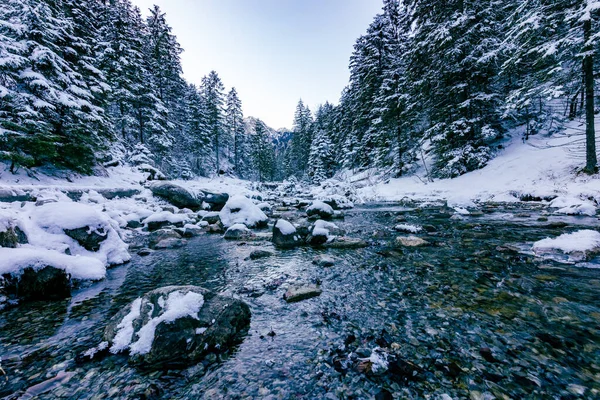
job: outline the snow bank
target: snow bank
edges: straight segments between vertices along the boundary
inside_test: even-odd
[[[221,221],[226,228],[238,223],[244,224],[249,227],[254,227],[266,223],[268,219],[264,212],[249,199],[241,195],[236,195],[229,198],[229,199],[219,214]]]
[[[0,275],[9,274],[15,276],[20,276],[25,268],[31,267],[36,271],[48,266],[64,270],[74,279],[87,280],[99,280],[104,278],[106,274],[106,270],[104,264],[96,258],[81,256],[71,256],[51,250],[27,247],[19,248],[0,248]]]
[[[592,230],[581,230],[568,234],[563,234],[555,238],[548,238],[538,241],[533,244],[533,248],[534,252],[541,252],[551,250],[559,250],[566,254],[577,252],[584,252],[600,250],[600,232]]]

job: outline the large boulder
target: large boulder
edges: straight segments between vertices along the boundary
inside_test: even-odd
[[[196,210],[200,208],[203,200],[187,189],[183,187],[167,181],[156,181],[149,185],[149,189],[152,191],[153,195],[164,199],[174,205],[180,208],[188,208],[192,210]]]
[[[109,343],[111,353],[128,352],[131,361],[152,369],[161,369],[167,367],[183,367],[197,363],[210,353],[224,352],[240,341],[249,328],[251,314],[248,306],[239,300],[219,296],[208,290],[197,286],[170,286],[154,290],[135,300],[112,318],[104,331],[104,340]]]
[[[272,241],[275,246],[281,248],[292,248],[298,246],[302,243],[300,235],[297,232],[295,227],[289,222],[282,219],[278,219],[274,225],[273,230],[273,236]]]
[[[202,190],[204,196],[203,201],[210,206],[210,210],[217,211],[221,211],[229,199],[229,195],[225,193],[214,193]]]
[[[245,224],[249,229],[266,227],[268,222],[268,218],[262,210],[249,199],[241,195],[235,195],[230,198],[220,212],[220,216],[221,222],[226,228],[236,224]]]
[[[70,297],[71,284],[69,275],[65,270],[49,266],[47,266],[40,269],[28,267],[23,270],[20,276],[12,276],[8,274],[4,275],[4,279],[7,292],[13,294],[21,300],[58,300]]]
[[[314,218],[318,218],[327,220],[331,219],[334,215],[334,211],[332,207],[325,203],[321,201],[315,200],[306,210],[306,214],[310,217]]]

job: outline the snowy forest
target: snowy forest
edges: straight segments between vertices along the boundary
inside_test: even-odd
[[[313,111],[300,100],[296,109],[292,133],[270,129],[258,118],[244,118],[243,107],[234,86],[228,92],[215,70],[203,78],[199,87],[183,80],[180,56],[182,50],[160,7],[155,6],[145,20],[129,0],[6,0],[0,10],[0,157],[11,164],[11,170],[51,164],[89,174],[97,166],[124,162],[151,164],[173,179],[222,174],[263,181],[287,179],[292,176],[318,183],[342,170],[378,169],[393,178],[407,174],[425,164],[428,179],[455,177],[484,166],[493,157],[505,132],[524,126],[524,136],[561,131],[565,122],[585,115],[587,122],[580,135],[587,134],[587,160],[581,165],[587,172],[595,172],[594,122],[594,84],[600,44],[597,17],[599,5],[594,1],[494,0],[482,2],[455,1],[387,0],[363,36],[357,39],[350,60],[350,80],[337,105],[326,102]],[[424,159],[432,160],[428,169]]]
[[[597,158],[600,124],[600,0],[0,0],[0,400],[194,399],[221,400],[256,399],[440,399],[600,399],[600,175]]]

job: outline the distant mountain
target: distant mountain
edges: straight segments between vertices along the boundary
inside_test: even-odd
[[[285,147],[292,137],[292,131],[286,128],[274,129],[270,127],[265,123],[261,120],[266,128],[268,136],[276,148]],[[244,117],[244,121],[246,132],[254,132],[256,122],[260,119],[250,116],[245,118]]]

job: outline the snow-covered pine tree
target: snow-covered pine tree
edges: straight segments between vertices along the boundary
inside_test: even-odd
[[[208,76],[202,78],[201,92],[203,97],[206,116],[206,124],[213,146],[215,161],[215,173],[219,175],[221,168],[221,154],[223,147],[223,143],[228,141],[223,137],[227,134],[224,130],[224,87],[218,75],[215,71],[211,71]]]
[[[242,152],[244,136],[244,129],[242,105],[234,86],[227,95],[225,117],[225,128],[228,132],[228,136],[232,139],[232,156],[235,173],[241,177],[243,176],[241,156]]]
[[[6,113],[2,126],[9,125],[12,133],[2,142],[3,151],[14,162],[31,166],[50,163],[89,173],[94,163],[94,150],[99,144],[98,132],[95,128],[104,122],[103,109],[96,104],[96,98],[89,84],[91,75],[102,78],[98,71],[85,71],[85,75],[80,72],[85,70],[87,57],[81,43],[75,35],[75,23],[65,12],[69,10],[62,1],[43,1],[24,0],[16,2],[10,2],[4,11],[12,22],[6,27],[3,23],[2,34],[9,45],[3,49],[12,52],[4,80],[11,88],[10,105],[14,112]],[[24,113],[13,113],[20,108]]]
[[[252,157],[254,164],[254,168],[257,179],[261,182],[273,179],[274,173],[274,155],[273,146],[268,136],[268,132],[264,122],[259,119],[256,119],[251,138]]]

